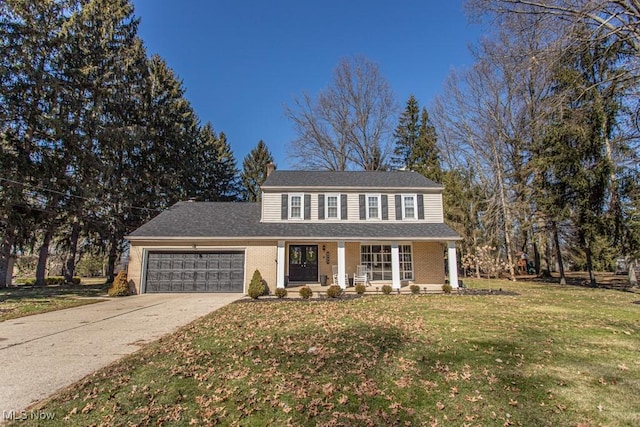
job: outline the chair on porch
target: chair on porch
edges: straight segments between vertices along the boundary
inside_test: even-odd
[[[368,269],[366,265],[358,265],[357,267],[357,271],[353,276],[353,282],[354,286],[360,283],[364,284],[366,286],[370,286]]]
[[[338,266],[336,265],[332,265],[333,279],[332,278],[334,286],[335,285],[339,285],[338,274]],[[349,286],[348,274],[346,272],[345,275],[345,286]]]

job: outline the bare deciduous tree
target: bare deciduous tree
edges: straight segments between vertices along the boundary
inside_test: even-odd
[[[285,114],[293,122],[297,137],[289,146],[289,157],[297,163],[299,167],[307,169],[344,170],[355,168],[367,170],[378,170],[386,167],[387,158],[392,149],[391,137],[397,106],[396,100],[388,83],[381,73],[378,65],[361,56],[342,59],[335,70],[331,84],[314,99],[306,93],[294,99],[293,104],[285,107]]]
[[[564,21],[571,25],[578,23],[583,26],[585,22],[591,25],[598,36],[607,38],[613,35],[625,41],[640,54],[640,1],[636,0],[470,0],[469,4],[473,10],[478,11],[489,9],[501,13],[510,13],[544,15]]]
[[[432,113],[442,142],[446,146],[444,158],[450,169],[471,168],[483,194],[481,223],[484,241],[478,243],[501,247],[511,279],[515,277],[514,267],[516,255],[532,245],[537,256],[538,248],[535,226],[535,206],[531,203],[533,171],[528,167],[532,146],[538,136],[546,111],[543,105],[548,89],[548,60],[544,49],[552,38],[542,22],[534,17],[524,16],[507,23],[503,22],[496,39],[484,41],[478,50],[476,64],[465,72],[452,74],[445,87],[443,95],[436,100]]]

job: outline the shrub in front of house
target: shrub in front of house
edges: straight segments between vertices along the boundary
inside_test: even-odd
[[[45,285],[48,286],[52,286],[61,285],[65,283],[64,277],[60,276],[49,276],[45,278]]]
[[[387,284],[385,285],[383,285],[381,289],[383,294],[387,295],[391,294],[392,290],[392,286]]]
[[[331,298],[336,298],[340,296],[342,292],[342,289],[337,285],[331,285],[327,290],[327,296]]]
[[[304,299],[308,299],[312,297],[313,292],[308,286],[304,286],[300,288],[299,292],[300,296]]]
[[[360,295],[364,294],[366,290],[366,286],[364,284],[360,283],[358,283],[355,287],[355,292]]]
[[[411,286],[410,284],[410,289],[411,293],[415,295],[419,294],[420,290],[420,286],[416,285],[417,284],[412,284]]]
[[[276,288],[275,293],[275,295],[279,298],[283,298],[287,296],[287,290],[284,288]]]
[[[108,290],[108,294],[110,297],[129,296],[129,287],[127,279],[127,274],[125,270],[121,270],[115,278],[113,282]]]
[[[442,285],[442,291],[446,294],[450,294],[452,291],[452,286],[448,283],[446,283]]]
[[[260,272],[256,269],[254,272],[248,288],[248,294],[252,299],[256,299],[261,296],[265,295],[265,291],[266,291],[264,282]]]

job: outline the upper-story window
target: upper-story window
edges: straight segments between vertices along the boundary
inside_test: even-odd
[[[366,195],[366,219],[380,219],[380,195]]]
[[[327,194],[326,197],[326,219],[340,219],[340,196],[336,194]]]
[[[416,207],[417,207],[416,195],[402,195],[402,207],[403,219],[417,219],[417,211]]]
[[[303,219],[304,205],[304,198],[302,194],[290,194],[289,197],[289,219]]]

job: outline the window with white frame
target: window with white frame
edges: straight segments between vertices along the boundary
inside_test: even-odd
[[[402,209],[403,219],[416,219],[417,217],[416,212],[417,214],[417,206],[416,195],[402,195]]]
[[[302,219],[304,210],[304,200],[303,195],[297,194],[290,194],[289,197],[289,219]]]
[[[325,199],[326,211],[326,219],[339,219],[340,215],[340,195],[328,194]]]
[[[365,265],[370,273],[370,280],[392,280],[392,270],[391,245],[386,245],[375,244],[373,245],[361,245],[361,265]],[[399,254],[400,276],[401,280],[413,280],[412,245],[399,245]]]
[[[366,215],[367,219],[380,219],[380,195],[366,195]]]

